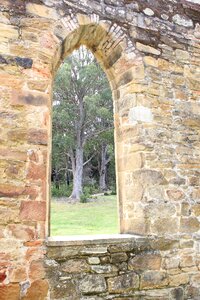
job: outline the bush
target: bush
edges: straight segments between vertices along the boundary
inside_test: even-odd
[[[51,193],[52,197],[69,197],[71,195],[72,189],[72,185],[68,186],[64,183],[60,184],[59,190],[58,187],[57,189],[54,183],[52,183],[51,188]]]
[[[113,185],[111,188],[111,195],[116,195],[117,194],[116,185]]]
[[[83,189],[83,193],[80,198],[80,202],[82,203],[86,203],[89,198],[91,197],[92,191],[91,186],[85,186]]]

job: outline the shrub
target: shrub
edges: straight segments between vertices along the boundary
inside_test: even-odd
[[[60,184],[59,190],[58,187],[57,189],[54,183],[52,183],[51,188],[51,193],[52,197],[69,197],[71,195],[72,189],[72,185],[68,186],[64,183]]]

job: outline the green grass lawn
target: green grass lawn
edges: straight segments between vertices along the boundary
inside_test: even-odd
[[[117,201],[115,196],[100,196],[95,200],[91,202],[85,203],[66,203],[63,201],[53,199],[51,205],[51,236],[55,236],[58,235],[62,236],[67,235],[82,235],[105,234],[113,234],[118,233]]]

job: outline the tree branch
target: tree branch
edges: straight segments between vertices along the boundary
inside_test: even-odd
[[[83,166],[84,166],[89,163],[96,154],[95,152],[86,162],[84,162]]]

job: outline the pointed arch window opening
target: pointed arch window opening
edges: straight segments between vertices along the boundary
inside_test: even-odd
[[[108,184],[109,189],[113,192],[115,183],[114,150],[114,141],[109,135],[113,135],[113,102],[110,87],[105,75],[96,61],[92,53],[82,46],[63,61],[55,76],[53,93],[52,162],[51,184],[52,196],[62,196],[61,200],[52,200],[51,207],[50,235],[79,235],[77,227],[79,222],[81,226],[81,216],[75,225],[77,216],[78,215],[74,214],[74,219],[70,221],[70,216],[66,214],[66,219],[61,220],[65,209],[70,213],[70,205],[74,208],[72,203],[89,201],[93,206],[97,205],[100,200],[91,200],[89,194],[95,193],[95,189],[92,190],[96,184],[96,193],[101,190],[108,190],[102,185]],[[96,215],[97,229],[96,233],[88,228],[96,225],[89,222],[90,225],[85,224],[85,231],[81,230],[81,234],[118,233],[118,227],[117,204],[116,196],[112,196],[104,197],[103,198],[99,213]],[[88,219],[85,223],[90,220],[93,213],[88,208]],[[101,168],[103,163],[106,167],[106,172]],[[87,202],[85,208],[80,214],[86,213]],[[63,213],[59,216],[59,205]],[[98,159],[101,160],[99,171],[98,160]],[[101,211],[103,203],[106,208]],[[71,221],[73,223],[71,229],[69,225]],[[77,205],[83,208],[83,203]],[[112,184],[110,177],[114,177]],[[109,197],[113,199],[109,204]],[[99,184],[103,186],[97,188]],[[87,179],[90,183],[90,187],[87,181]],[[84,217],[87,219],[87,213]],[[102,220],[99,219],[101,214]],[[90,172],[89,176],[86,172]]]

